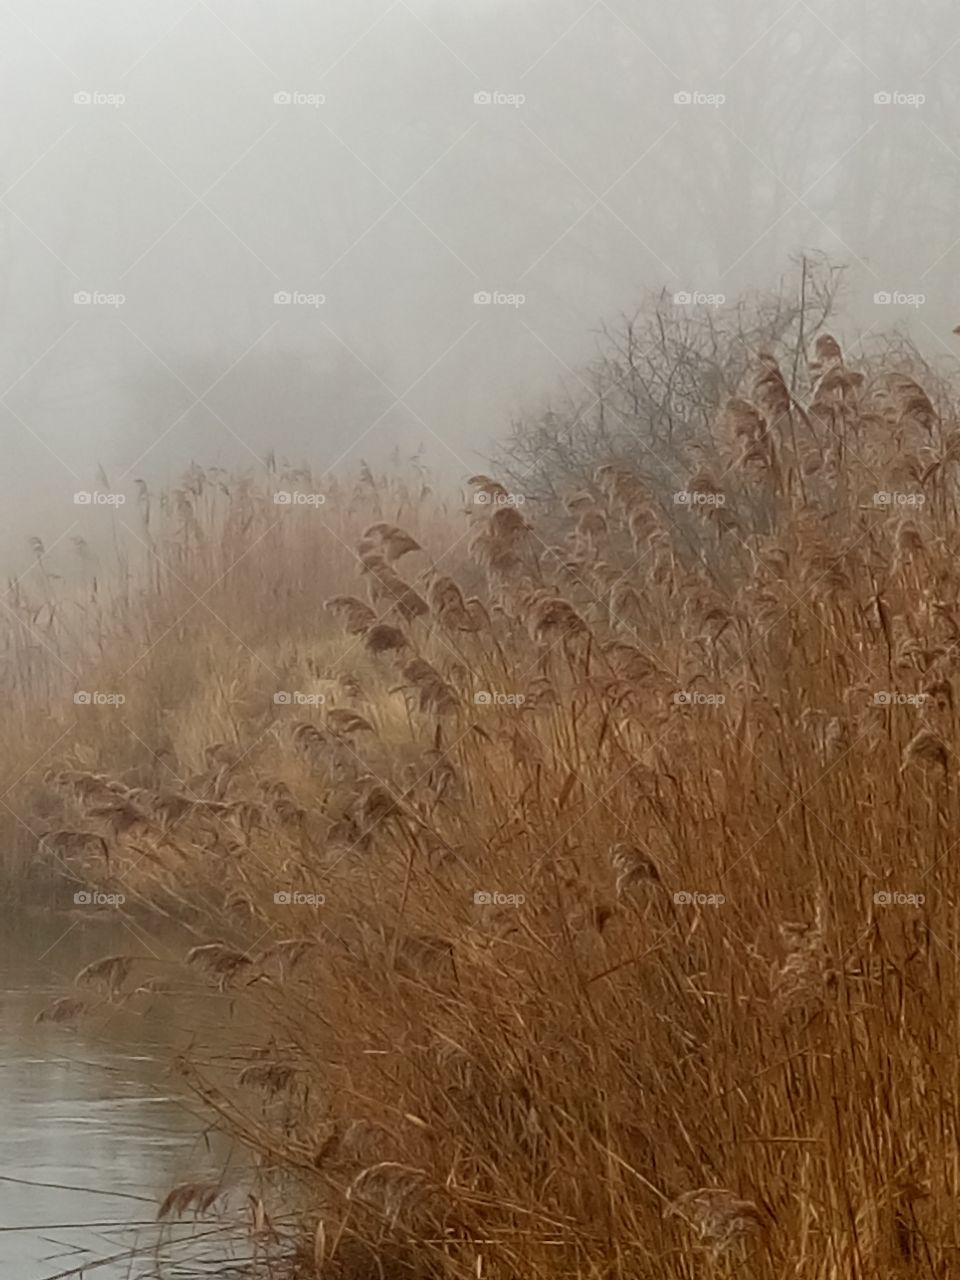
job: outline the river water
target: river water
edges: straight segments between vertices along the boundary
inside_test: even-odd
[[[113,1004],[105,1001],[72,1027],[34,1020],[37,1014],[62,995],[88,996],[71,985],[83,965],[107,955],[123,953],[141,956],[125,986],[130,989],[176,972],[172,964],[190,942],[170,935],[159,936],[110,912],[107,919],[79,910],[74,916],[11,915],[5,909],[0,926],[0,1272],[1,1280],[49,1280],[53,1277],[82,1276],[86,1280],[183,1280],[253,1274],[242,1262],[251,1255],[251,1243],[209,1218],[157,1226],[157,1208],[173,1184],[219,1178],[234,1188],[226,1199],[244,1203],[250,1172],[242,1152],[210,1130],[198,1106],[169,1067],[174,1053],[192,1043],[222,1044],[229,1021],[223,996],[202,991],[156,995],[150,989]]]

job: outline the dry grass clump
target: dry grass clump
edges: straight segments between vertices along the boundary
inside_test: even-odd
[[[960,891],[957,684],[960,667],[959,429],[910,376],[849,368],[835,338],[818,335],[806,380],[790,378],[767,352],[665,489],[659,469],[610,462],[583,476],[564,504],[537,503],[490,476],[472,476],[466,515],[370,469],[329,491],[321,512],[278,511],[253,483],[213,495],[200,475],[180,492],[161,544],[177,567],[127,603],[101,641],[90,686],[129,692],[123,711],[75,718],[72,734],[30,780],[40,859],[55,860],[81,883],[120,883],[129,900],[187,918],[198,939],[184,959],[256,1040],[228,1080],[187,1063],[189,1083],[283,1181],[302,1217],[301,1275],[682,1280],[708,1275],[833,1280],[954,1275],[960,1250],[960,1088],[954,1065],[960,1055]],[[115,995],[128,976],[110,956],[83,979]],[[66,1025],[84,1015],[76,1002],[49,1017]],[[182,583],[211,607],[191,610]]]
[[[184,962],[188,965],[195,965],[215,979],[221,991],[226,989],[229,984],[251,964],[250,958],[245,954],[220,942],[213,942],[192,947],[186,954]]]
[[[101,958],[88,964],[76,974],[75,982],[78,987],[92,987],[113,995],[120,992],[129,974],[133,964],[132,958],[124,955],[114,955]]]
[[[34,1020],[37,1025],[46,1022],[62,1024],[76,1024],[80,1018],[87,1010],[87,1005],[85,1001],[68,997],[59,997],[50,1005],[38,1012]]]
[[[189,1213],[197,1216],[210,1212],[223,1194],[224,1189],[219,1183],[205,1182],[185,1182],[173,1186],[160,1205],[157,1216],[159,1220],[175,1217],[182,1217]]]
[[[700,1238],[711,1246],[716,1256],[744,1241],[745,1237],[760,1230],[766,1225],[764,1216],[753,1201],[740,1199],[728,1190],[716,1188],[701,1188],[681,1195],[666,1208],[664,1216],[679,1216],[695,1228]]]

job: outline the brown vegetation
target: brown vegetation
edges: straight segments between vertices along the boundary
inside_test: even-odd
[[[264,1162],[294,1178],[305,1213],[300,1275],[542,1279],[562,1276],[673,1280],[699,1275],[808,1280],[955,1275],[960,1252],[958,874],[957,679],[960,633],[959,429],[907,375],[847,367],[835,339],[819,336],[802,397],[766,352],[665,489],[639,466],[602,464],[561,509],[543,509],[487,476],[472,477],[466,511],[448,511],[424,490],[370,475],[332,488],[299,473],[297,489],[327,488],[323,507],[274,506],[269,488],[196,475],[169,501],[163,525],[139,531],[155,558],[150,585],[117,601],[110,621],[88,598],[83,687],[124,692],[123,706],[73,706],[52,675],[44,679],[46,750],[16,795],[42,861],[189,921],[198,941],[185,959],[260,1036],[230,1086],[186,1062],[189,1082]],[[117,995],[130,973],[115,955],[79,975]],[[54,1022],[82,1016],[76,1000],[50,1011]]]

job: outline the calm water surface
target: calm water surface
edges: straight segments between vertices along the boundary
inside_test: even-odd
[[[142,981],[174,973],[168,962],[181,955],[190,941],[122,922],[114,913],[105,919],[77,916],[19,915],[0,924],[0,1259],[1,1280],[48,1280],[56,1276],[83,1276],[87,1280],[194,1280],[198,1277],[251,1275],[241,1261],[250,1255],[250,1242],[228,1239],[213,1220],[157,1228],[156,1209],[171,1186],[178,1182],[225,1177],[239,1203],[251,1184],[242,1152],[209,1130],[197,1106],[168,1067],[175,1051],[197,1041],[227,1055],[229,1031],[223,998],[214,993],[134,994],[118,1005],[105,1004],[78,1021],[76,1028],[34,1021],[36,1014],[62,995],[88,996],[72,987],[73,977],[89,961],[119,953],[143,956],[125,985],[132,989]]]

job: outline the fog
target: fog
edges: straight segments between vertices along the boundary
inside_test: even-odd
[[[956,133],[960,16],[951,4],[894,5],[831,0],[646,3],[628,0],[284,0],[8,1],[0,11],[3,107],[0,411],[6,449],[2,483],[6,560],[22,555],[27,532],[53,546],[78,525],[73,493],[94,487],[100,465],[116,489],[132,493],[136,477],[159,486],[191,461],[257,468],[267,451],[323,469],[421,451],[436,473],[458,478],[476,468],[509,419],[575,379],[600,326],[657,290],[733,299],[741,290],[774,286],[800,251],[821,251],[847,266],[840,335],[850,344],[872,329],[900,323],[930,355],[953,358],[960,146]]]

